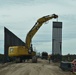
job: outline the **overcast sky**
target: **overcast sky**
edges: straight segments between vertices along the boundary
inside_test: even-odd
[[[28,32],[34,25],[38,18],[55,13],[55,14],[59,15],[59,19],[58,20],[59,22],[63,22],[62,35],[62,54],[68,54],[68,53],[72,54],[76,54],[76,0],[0,0],[0,53],[4,53],[4,26],[8,28],[10,30],[21,39],[24,41],[25,41],[26,35]],[[52,22],[57,20],[54,19],[52,20],[50,20],[48,24],[44,24],[39,30],[34,37],[32,42],[33,44],[34,50],[35,48],[38,52],[47,51],[49,53],[53,52],[52,51]]]

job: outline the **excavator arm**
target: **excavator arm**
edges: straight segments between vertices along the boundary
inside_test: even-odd
[[[43,24],[44,23],[48,21],[53,18],[58,18],[58,16],[54,14],[53,13],[50,17],[50,15],[44,16],[43,17],[38,19],[34,26],[32,28],[28,33],[26,37],[25,44],[25,46],[10,46],[8,50],[8,55],[9,57],[13,57],[16,59],[13,59],[17,62],[22,62],[22,60],[28,59],[32,58],[32,62],[37,62],[37,59],[35,55],[37,54],[33,51],[32,52],[31,41],[33,37],[39,29]]]
[[[58,18],[58,15],[55,14],[44,16],[41,18],[40,17],[32,28],[28,33],[26,37],[25,43],[26,41],[25,47],[29,50],[30,49],[31,41],[36,32],[37,32],[42,25],[44,23],[48,21],[53,18]]]

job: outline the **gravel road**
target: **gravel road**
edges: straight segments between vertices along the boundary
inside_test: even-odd
[[[31,63],[31,59],[30,62],[18,63],[10,63],[0,64],[0,75],[75,75],[71,72],[65,72],[60,69],[58,65],[60,64],[56,63],[52,63],[52,62],[49,64],[48,60],[44,60],[38,59],[38,63]]]

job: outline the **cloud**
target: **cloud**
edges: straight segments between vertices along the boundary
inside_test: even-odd
[[[11,15],[0,15],[1,18],[7,18]]]
[[[4,45],[3,40],[0,40],[0,53],[4,54],[2,53],[4,53]]]
[[[36,5],[40,4],[49,3],[48,1],[44,0],[6,0],[8,1],[4,0],[0,0],[0,5],[1,7],[14,5]],[[50,1],[51,0],[49,0],[49,1]]]
[[[50,52],[51,55],[52,49],[52,43],[50,42],[38,42],[40,43],[36,43],[32,46],[38,51],[41,52],[45,51]]]
[[[4,33],[3,26],[0,26],[0,40],[4,40]]]
[[[3,18],[1,17],[0,19],[1,23],[12,23],[10,22],[14,23],[18,23],[30,20],[31,19],[36,19],[41,17],[42,16],[47,15],[53,13],[57,13],[60,17],[62,14],[62,16],[66,14],[68,15],[69,14],[74,14],[74,12],[76,12],[73,8],[72,6],[67,6],[67,7],[62,4],[61,6],[59,3],[48,1],[51,3],[45,4],[45,2],[44,0],[44,4],[40,5],[42,4],[36,5],[29,5],[29,2],[28,5],[18,5],[20,4],[14,5],[9,6],[11,7],[7,6],[3,8],[0,8],[1,11],[0,14],[3,14],[0,16],[3,16]],[[27,3],[27,0],[25,2],[24,0],[22,1],[21,0],[18,2],[21,2]],[[13,2],[11,1],[7,0],[9,1],[7,2]],[[32,14],[35,13],[34,15]],[[46,8],[43,8],[44,7]],[[69,8],[71,9],[68,9]]]
[[[76,53],[76,45],[75,47],[76,43],[76,39],[66,39],[68,40],[64,40],[63,43],[63,50],[62,48],[63,54],[69,54],[67,53],[74,54]]]
[[[76,1],[74,0],[63,0],[65,1],[57,0],[58,1],[54,0],[47,0],[49,1],[43,0],[6,0],[8,1],[4,0],[0,0],[0,39],[3,40],[3,29],[4,25],[6,27],[14,33],[20,38],[24,41],[25,41],[26,36],[29,31],[34,25],[37,20],[38,19],[43,16],[55,13],[59,15],[59,21],[63,22],[63,26],[62,30],[63,34],[62,33],[63,37],[63,50],[64,49],[63,53],[69,53],[64,51],[68,49],[66,48],[69,47],[68,51],[71,50],[72,45],[71,47],[69,44],[71,41],[72,38],[73,39],[75,40],[72,40],[75,44],[75,42],[76,34],[75,36],[76,28],[75,30],[76,26],[76,11],[75,9],[76,5]],[[52,36],[52,21],[57,21],[53,19],[54,20],[49,21],[49,23],[48,24],[44,24],[39,30],[36,34],[33,39],[33,43],[35,44],[36,43],[39,45],[36,45],[39,51],[40,50],[44,50],[41,48],[46,47],[45,50],[48,49],[48,51],[52,49],[50,46],[49,41],[51,42]],[[65,44],[67,43],[68,46],[64,45]],[[48,43],[44,45],[43,43]],[[44,46],[46,45],[49,46],[49,47]],[[75,46],[74,44],[73,48]],[[40,42],[40,46],[39,44]],[[68,42],[65,42],[66,41]]]

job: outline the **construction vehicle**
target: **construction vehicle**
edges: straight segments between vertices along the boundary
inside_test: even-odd
[[[42,52],[42,56],[41,57],[42,59],[46,59],[47,61],[48,57],[48,53],[46,52]]]
[[[50,19],[57,18],[58,18],[58,15],[53,14],[51,15],[44,16],[40,18],[39,18],[35,24],[32,28],[28,33],[26,37],[25,44],[25,46],[10,46],[8,50],[8,56],[11,57],[15,57],[17,61],[18,60],[20,62],[22,62],[23,59],[29,59],[35,57],[36,53],[36,52],[33,51],[31,42],[33,37],[42,25],[44,23],[50,20]],[[35,58],[34,61],[36,62],[38,61],[35,61]]]

